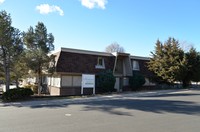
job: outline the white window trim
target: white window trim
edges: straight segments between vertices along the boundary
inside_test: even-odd
[[[100,57],[98,57],[97,64],[95,67],[97,69],[105,69],[105,63],[104,58]],[[102,65],[99,64],[99,60],[102,59]]]
[[[132,61],[133,68],[132,69],[137,71],[141,71],[140,70],[139,62],[135,60]],[[137,65],[136,67],[134,66]]]

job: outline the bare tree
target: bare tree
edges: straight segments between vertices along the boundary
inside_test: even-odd
[[[181,40],[180,45],[184,52],[189,52],[191,48],[195,47],[194,46],[194,44],[186,41],[182,41]]]
[[[125,52],[124,48],[120,46],[117,42],[115,42],[109,45],[105,48],[105,51],[109,53],[117,52],[124,53]]]

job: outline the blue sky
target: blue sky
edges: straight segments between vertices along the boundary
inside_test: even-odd
[[[164,42],[169,37],[173,37],[177,39],[181,42],[181,46],[186,50],[192,45],[200,52],[200,0],[0,0],[0,10],[5,10],[11,14],[12,21],[13,26],[23,31],[27,31],[30,26],[35,26],[38,21],[43,22],[46,26],[49,33],[53,33],[55,40],[55,49],[58,50],[62,47],[99,51],[104,51],[106,46],[114,42],[118,43],[124,48],[126,52],[139,56],[149,56],[150,52],[154,50],[156,40],[159,39]]]

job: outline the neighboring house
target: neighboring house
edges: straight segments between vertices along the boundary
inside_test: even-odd
[[[61,50],[53,55],[56,55],[55,62],[55,72],[52,76],[48,77],[47,81],[49,89],[50,94],[53,95],[79,95],[81,94],[81,90],[82,74],[96,74],[103,71],[107,70],[111,70],[116,78],[116,80],[115,89],[118,91],[122,91],[125,86],[126,88],[129,84],[129,77],[133,75],[133,71],[137,71],[144,75],[146,80],[146,84],[144,85],[152,85],[149,81],[148,77],[151,73],[148,70],[146,66],[146,61],[147,63],[150,59],[151,58],[143,57],[131,56],[130,54],[124,53],[115,53],[111,54],[111,53],[91,51],[75,49],[65,48],[61,48]],[[84,94],[87,94],[92,93],[92,89],[84,89]]]

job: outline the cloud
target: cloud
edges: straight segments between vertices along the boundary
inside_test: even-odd
[[[0,5],[4,3],[3,2],[6,0],[0,0]]]
[[[48,14],[54,12],[59,12],[59,15],[63,16],[64,14],[63,10],[58,6],[53,5],[51,6],[47,4],[42,4],[37,6],[36,7],[36,11],[37,9],[40,13],[41,14]]]
[[[81,0],[81,4],[86,7],[90,9],[97,8],[105,9],[105,5],[107,4],[107,0]]]

